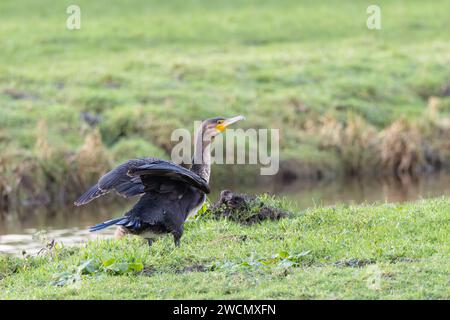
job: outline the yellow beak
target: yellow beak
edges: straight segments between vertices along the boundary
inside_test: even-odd
[[[224,120],[224,122],[220,124],[217,125],[216,128],[218,130],[221,132],[222,132],[230,125],[241,120],[245,120],[245,117],[241,115],[234,117]]]

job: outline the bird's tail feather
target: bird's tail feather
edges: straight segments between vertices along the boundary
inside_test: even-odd
[[[92,232],[98,231],[108,227],[119,223],[123,221],[123,220],[127,220],[127,218],[121,217],[121,218],[109,220],[91,227],[90,227],[89,231]]]

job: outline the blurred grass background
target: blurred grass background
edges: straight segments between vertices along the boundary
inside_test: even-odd
[[[0,2],[0,168],[4,173],[21,171],[16,167],[27,159],[32,163],[49,163],[49,153],[58,159],[76,157],[86,145],[100,148],[105,160],[98,170],[90,168],[95,176],[115,162],[138,156],[169,156],[171,131],[179,126],[193,130],[193,121],[212,116],[244,114],[248,120],[241,125],[248,128],[280,128],[282,167],[298,176],[311,176],[364,171],[361,167],[374,171],[377,165],[367,160],[379,154],[379,161],[387,161],[397,170],[397,158],[385,160],[378,148],[370,152],[374,132],[382,134],[386,128],[396,132],[395,141],[406,131],[405,147],[398,147],[410,158],[418,157],[411,126],[423,133],[424,125],[409,125],[428,117],[431,99],[438,98],[438,120],[450,113],[450,3],[446,1],[378,1],[382,16],[382,30],[369,30],[366,25],[368,1],[362,1],[210,1],[179,0],[165,1],[76,1],[81,9],[81,30],[66,30],[67,8],[73,1],[21,1]],[[98,132],[89,127],[81,117],[87,112],[98,121]],[[396,147],[380,138],[375,144],[389,150]],[[216,179],[228,172],[216,169]],[[443,141],[448,135],[440,130],[439,136]],[[449,149],[441,143],[435,149]],[[52,177],[60,185],[62,179]]]

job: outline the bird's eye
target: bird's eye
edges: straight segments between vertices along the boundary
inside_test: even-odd
[[[224,121],[225,120],[217,120],[217,124],[222,124]]]

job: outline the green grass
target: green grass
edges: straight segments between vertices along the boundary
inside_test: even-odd
[[[159,155],[167,145],[171,130],[178,127],[192,128],[192,121],[211,116],[245,114],[248,120],[242,126],[280,128],[282,155],[332,172],[342,170],[338,152],[320,149],[319,141],[304,136],[301,129],[305,121],[329,113],[343,122],[349,113],[357,113],[369,123],[382,128],[402,116],[411,119],[421,118],[429,96],[442,96],[443,113],[449,113],[450,101],[444,89],[450,85],[448,66],[450,62],[449,1],[377,1],[382,10],[382,30],[376,31],[366,29],[368,1],[332,1],[232,1],[218,0],[206,2],[179,0],[165,2],[137,0],[115,2],[113,6],[107,1],[77,1],[81,8],[81,30],[71,32],[65,28],[66,8],[72,1],[1,1],[0,56],[0,151],[23,154],[15,161],[20,162],[35,146],[37,120],[45,119],[49,128],[49,141],[54,148],[72,152],[83,144],[85,125],[79,119],[80,112],[87,111],[99,114],[102,118],[100,126],[104,141],[119,162],[123,156],[118,150],[128,150],[126,144]]]
[[[234,298],[317,299],[449,299],[450,243],[448,233],[450,225],[450,200],[443,198],[403,204],[382,204],[355,206],[319,207],[296,213],[289,218],[246,226],[226,220],[193,219],[187,222],[180,249],[175,248],[171,237],[165,237],[155,242],[150,248],[138,238],[131,238],[121,241],[112,240],[92,241],[82,246],[65,248],[58,246],[51,252],[38,257],[18,258],[0,256],[0,299],[168,299],[230,299]]]

